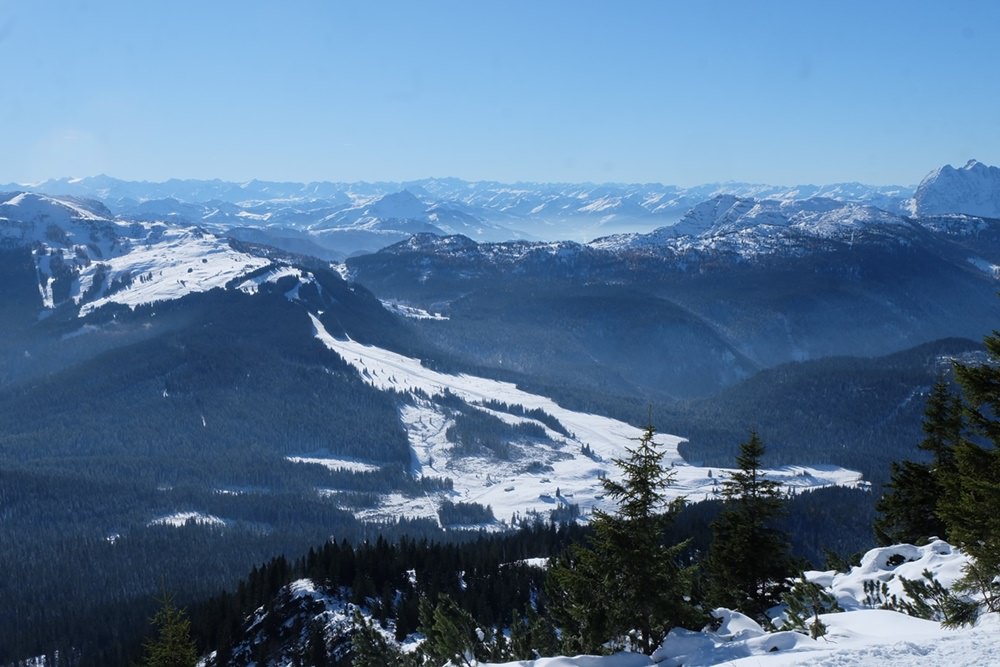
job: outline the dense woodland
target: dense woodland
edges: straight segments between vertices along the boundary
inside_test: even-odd
[[[272,296],[219,291],[190,297],[183,303],[102,315],[113,322],[99,335],[137,341],[102,351],[100,345],[76,345],[82,359],[65,370],[38,377],[18,377],[0,392],[0,572],[0,592],[6,601],[0,611],[0,663],[61,645],[82,651],[84,664],[122,664],[103,654],[124,643],[113,637],[141,635],[155,592],[166,585],[186,604],[236,580],[254,564],[281,553],[295,554],[338,534],[354,541],[386,529],[387,534],[440,534],[439,528],[419,522],[388,527],[359,525],[349,510],[372,503],[371,493],[393,489],[416,494],[450,487],[447,479],[414,479],[407,470],[409,451],[395,396],[373,390],[339,358],[314,339],[309,319],[278,292]],[[382,466],[375,472],[330,471],[321,466],[291,463],[286,457],[325,451],[362,457]],[[225,520],[225,528],[192,525],[182,528],[150,525],[153,520],[180,511],[198,512]],[[364,298],[342,296],[342,308],[365,308]],[[316,488],[340,489],[337,496],[319,497]],[[328,323],[336,331],[339,311],[330,308]],[[131,335],[148,322],[150,333]],[[58,332],[60,321],[42,323]],[[94,618],[109,619],[95,627]]]
[[[665,502],[662,491],[671,483],[671,470],[664,468],[652,425],[618,463],[625,473],[622,482],[605,481],[606,491],[620,502],[614,514],[597,512],[587,528],[564,532],[538,525],[523,528],[520,533],[457,548],[447,556],[425,561],[424,553],[440,554],[439,547],[425,544],[402,560],[394,560],[413,546],[376,543],[375,563],[398,563],[372,582],[357,573],[359,555],[372,553],[372,546],[326,545],[321,568],[315,552],[291,569],[281,560],[253,573],[250,582],[268,581],[262,609],[253,600],[237,605],[257,583],[242,586],[236,596],[222,596],[204,619],[211,631],[201,644],[219,646],[215,664],[242,665],[288,657],[289,645],[300,664],[407,665],[473,664],[468,660],[506,660],[629,648],[649,654],[672,627],[700,628],[709,621],[708,611],[717,605],[739,610],[768,625],[767,609],[782,601],[797,611],[817,602],[819,593],[787,583],[808,564],[793,552],[787,519],[796,502],[760,474],[766,447],[755,431],[739,446],[735,473],[723,482],[723,500],[691,522],[690,511],[708,504],[685,507],[683,500]],[[931,454],[929,463],[899,462],[893,465],[891,482],[878,504],[881,514],[873,525],[880,541],[921,543],[942,536],[974,557],[954,593],[934,592],[935,613],[951,626],[973,622],[980,610],[1000,611],[999,519],[1000,415],[1000,334],[986,340],[992,364],[954,366],[958,391],[942,379],[934,387],[924,409],[923,438],[913,450]],[[323,582],[330,594],[340,591],[372,615],[369,621],[356,614],[352,625],[338,636],[314,635],[307,646],[286,635],[286,643],[261,641],[259,626],[287,600],[273,593],[295,578],[307,576]],[[376,626],[391,630],[398,641],[416,627],[427,638],[416,653],[402,653]],[[219,636],[232,637],[241,621],[258,629],[253,644],[218,642]],[[531,555],[549,556],[548,571],[512,566]],[[934,581],[907,584],[928,598]],[[897,609],[922,615],[933,610],[902,606]],[[815,638],[824,632],[821,622],[808,629]],[[479,553],[464,565],[457,553]],[[516,554],[505,546],[511,538],[519,540]],[[831,552],[833,567],[846,561]],[[689,511],[681,536],[675,529]],[[839,506],[827,497],[826,508]]]

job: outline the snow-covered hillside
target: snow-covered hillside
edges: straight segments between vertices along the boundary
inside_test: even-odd
[[[560,506],[577,505],[585,515],[595,508],[609,508],[601,483],[603,476],[617,477],[620,473],[613,460],[624,456],[626,446],[633,446],[642,431],[625,423],[604,417],[567,410],[548,398],[523,391],[512,384],[468,375],[450,375],[426,368],[420,361],[382,349],[332,337],[316,316],[312,316],[317,337],[359,371],[373,386],[410,395],[412,403],[401,410],[412,448],[414,474],[452,478],[454,485],[454,499],[491,506],[498,520],[529,512],[546,513]],[[427,397],[441,396],[447,391],[470,406],[512,423],[531,422],[546,430],[548,439],[518,448],[518,454],[509,460],[456,456],[445,432],[451,424],[448,414]],[[683,437],[661,434],[656,438],[665,448],[664,464],[672,468],[675,477],[667,495],[698,501],[716,497],[727,470],[689,465],[676,450]],[[833,466],[787,466],[766,472],[793,493],[832,485],[865,486],[859,473]],[[386,497],[377,510],[369,511],[365,516],[374,519],[408,516],[436,517],[437,503],[425,498],[409,498],[400,495]],[[570,433],[566,436],[530,416],[519,416],[487,407],[491,400],[550,414]]]
[[[70,302],[78,307],[81,316],[110,303],[134,306],[179,298],[187,294],[225,286],[230,281],[269,264],[269,260],[234,249],[228,241],[193,226],[159,222],[123,222],[115,219],[98,203],[26,193],[8,196],[0,205],[0,246],[30,248],[35,261],[43,305],[48,310]]]
[[[592,248],[614,252],[646,251],[684,253],[692,250],[701,251],[722,250],[746,257],[775,253],[799,253],[812,246],[814,240],[835,240],[851,242],[860,235],[893,237],[902,240],[915,228],[913,223],[902,216],[868,205],[848,203],[827,198],[814,198],[803,200],[760,200],[721,195],[692,207],[677,224],[663,227],[647,234],[623,234],[596,239],[587,245]]]

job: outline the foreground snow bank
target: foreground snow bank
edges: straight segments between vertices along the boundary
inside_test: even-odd
[[[502,667],[638,667],[652,665],[660,667],[789,667],[799,665],[826,667],[862,666],[925,667],[969,667],[996,664],[1000,653],[1000,614],[984,614],[973,628],[945,629],[939,623],[880,608],[892,596],[905,597],[901,579],[921,579],[927,570],[948,589],[960,576],[969,557],[942,540],[924,546],[898,545],[871,550],[847,573],[815,571],[805,573],[806,578],[831,592],[845,612],[820,615],[828,634],[816,640],[795,631],[768,632],[747,616],[724,608],[713,611],[719,628],[697,632],[675,628],[651,657],[628,653],[603,657],[585,656],[553,658],[507,663]],[[783,619],[779,614],[774,621],[780,626]]]
[[[634,653],[620,653],[612,656],[584,656],[543,658],[532,661],[518,661],[499,664],[492,667],[645,667],[656,664],[647,656]],[[488,667],[485,663],[480,667]]]
[[[859,610],[820,616],[829,627],[828,636],[816,641],[794,632],[762,633],[756,636],[728,640],[713,633],[684,631],[671,634],[662,648],[651,657],[635,654],[622,654],[601,657],[589,656],[563,657],[505,663],[494,667],[664,667],[790,667],[804,665],[819,667],[944,667],[979,667],[995,664],[1000,652],[1000,617],[996,614],[985,614],[976,627],[954,630],[943,629],[936,623],[885,610]]]
[[[902,580],[923,580],[923,572],[928,571],[946,588],[950,589],[956,580],[962,576],[962,571],[969,559],[965,554],[944,541],[938,540],[924,546],[903,544],[869,550],[862,558],[860,565],[854,567],[847,573],[813,571],[805,573],[807,579],[831,591],[841,607],[847,611],[878,606],[892,596],[899,598],[905,597]],[[872,584],[878,584],[879,592],[873,598]]]
[[[664,667],[705,667],[722,664],[767,667],[774,665],[832,664],[843,665],[864,663],[858,660],[845,658],[845,652],[879,655],[881,663],[887,656],[898,653],[903,657],[909,650],[924,655],[943,638],[961,635],[959,631],[943,630],[939,624],[887,610],[863,609],[851,612],[821,615],[821,620],[828,625],[828,634],[817,641],[797,632],[783,631],[766,633],[755,624],[757,632],[745,631],[743,636],[728,637],[717,632],[672,631],[660,649],[653,655],[652,663]],[[905,664],[891,659],[888,664]]]

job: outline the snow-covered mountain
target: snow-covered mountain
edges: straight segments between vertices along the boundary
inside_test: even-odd
[[[478,243],[467,237],[440,237],[422,234],[382,251],[382,255],[420,253],[464,259],[473,265],[505,267],[521,271],[548,258],[548,264],[564,268],[582,263],[588,271],[594,263],[607,264],[617,258],[641,253],[672,262],[675,270],[694,271],[705,261],[717,262],[720,257],[730,257],[740,261],[770,258],[794,257],[852,246],[929,244],[935,239],[993,239],[989,244],[980,247],[989,260],[970,253],[969,262],[974,265],[999,262],[994,244],[1000,225],[982,217],[955,215],[914,218],[891,212],[869,205],[820,197],[801,200],[755,199],[723,194],[695,205],[676,223],[660,227],[650,232],[617,234],[599,238],[584,244],[569,241],[555,242],[530,242]]]
[[[197,227],[160,222],[131,222],[116,220],[101,203],[27,193],[4,196],[0,206],[0,246],[30,248],[37,272],[39,290],[44,307],[50,310],[65,305],[77,307],[81,316],[110,302],[131,306],[179,298],[185,295],[224,286],[231,281],[269,264],[269,260],[236,249],[227,241]]]
[[[918,186],[908,208],[914,215],[922,217],[951,214],[961,214],[992,218],[1000,218],[1000,167],[986,165],[971,158],[963,167],[956,169],[950,165],[946,165],[929,173]]]
[[[384,299],[437,312],[452,319],[426,326],[430,334],[483,365],[540,374],[571,386],[613,387],[618,392],[665,392],[674,397],[706,395],[776,364],[839,355],[878,356],[953,335],[978,340],[991,326],[1000,305],[995,297],[1000,268],[1000,221],[968,216],[913,218],[868,205],[821,198],[789,201],[749,199],[722,194],[694,207],[680,222],[650,232],[612,235],[586,243],[517,241],[483,244],[463,236],[418,235],[375,253],[346,260],[346,274]],[[600,376],[576,372],[581,359],[598,359],[615,375]]]
[[[892,238],[900,242],[910,236],[917,227],[916,223],[902,216],[866,204],[848,203],[822,197],[799,200],[750,199],[726,195],[720,195],[694,206],[676,225],[662,227],[650,233],[617,235],[594,240],[587,245],[593,248],[617,252],[640,251],[681,254],[691,252],[727,252],[746,258],[772,254],[788,254],[799,253],[815,247],[817,241],[855,242],[862,235],[871,240],[875,237]]]
[[[392,517],[428,532],[478,526],[499,530],[514,514],[570,517],[607,506],[596,480],[609,474],[649,403],[660,413],[679,487],[692,500],[714,496],[716,472],[733,463],[718,443],[737,443],[747,423],[774,424],[745,396],[763,393],[747,381],[763,369],[837,354],[869,356],[894,352],[946,336],[977,338],[1000,317],[995,295],[1000,263],[998,221],[966,215],[909,218],[844,189],[854,200],[765,191],[719,192],[690,203],[676,226],[677,204],[696,191],[657,186],[503,185],[440,180],[406,184],[313,184],[193,182],[134,184],[105,180],[56,182],[63,195],[19,190],[0,195],[0,468],[20,474],[23,487],[49,490],[4,522],[27,552],[49,555],[19,560],[44,599],[58,599],[61,571],[53,567],[68,530],[103,568],[106,543],[125,550],[165,531],[204,531],[222,578],[246,571],[246,549],[325,539],[331,529],[351,538]],[[890,429],[919,428],[919,402],[930,371],[948,364],[940,353],[919,353],[896,388],[873,385],[868,360],[849,362],[859,381],[835,385],[855,401],[815,423],[836,445],[805,451],[796,435],[774,437],[772,475],[802,488],[858,484],[858,465],[840,458],[850,451],[870,461],[884,431],[832,430],[852,407],[891,394]],[[532,224],[539,238],[572,227],[620,231],[625,220],[640,221],[649,231],[603,236],[599,241],[483,241]],[[396,240],[390,248],[337,265],[256,245],[260,243],[313,254],[325,238],[348,238],[355,249]],[[768,383],[790,395],[782,379],[827,377],[842,366],[778,370]],[[447,519],[448,502],[482,510],[473,522]],[[22,596],[11,612],[23,624],[35,602]],[[158,552],[141,563],[153,572],[175,553]],[[699,401],[727,387],[741,389],[713,404]],[[885,473],[881,458],[870,469]]]

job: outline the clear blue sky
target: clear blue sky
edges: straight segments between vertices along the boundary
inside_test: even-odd
[[[942,163],[963,164],[969,158],[1000,165],[1000,1],[923,1],[558,1],[537,0],[228,2],[220,0],[0,0],[0,183],[103,173],[127,179],[198,178],[300,180],[398,180],[447,175],[468,179],[693,183],[732,180],[786,184],[849,181],[911,184]]]

